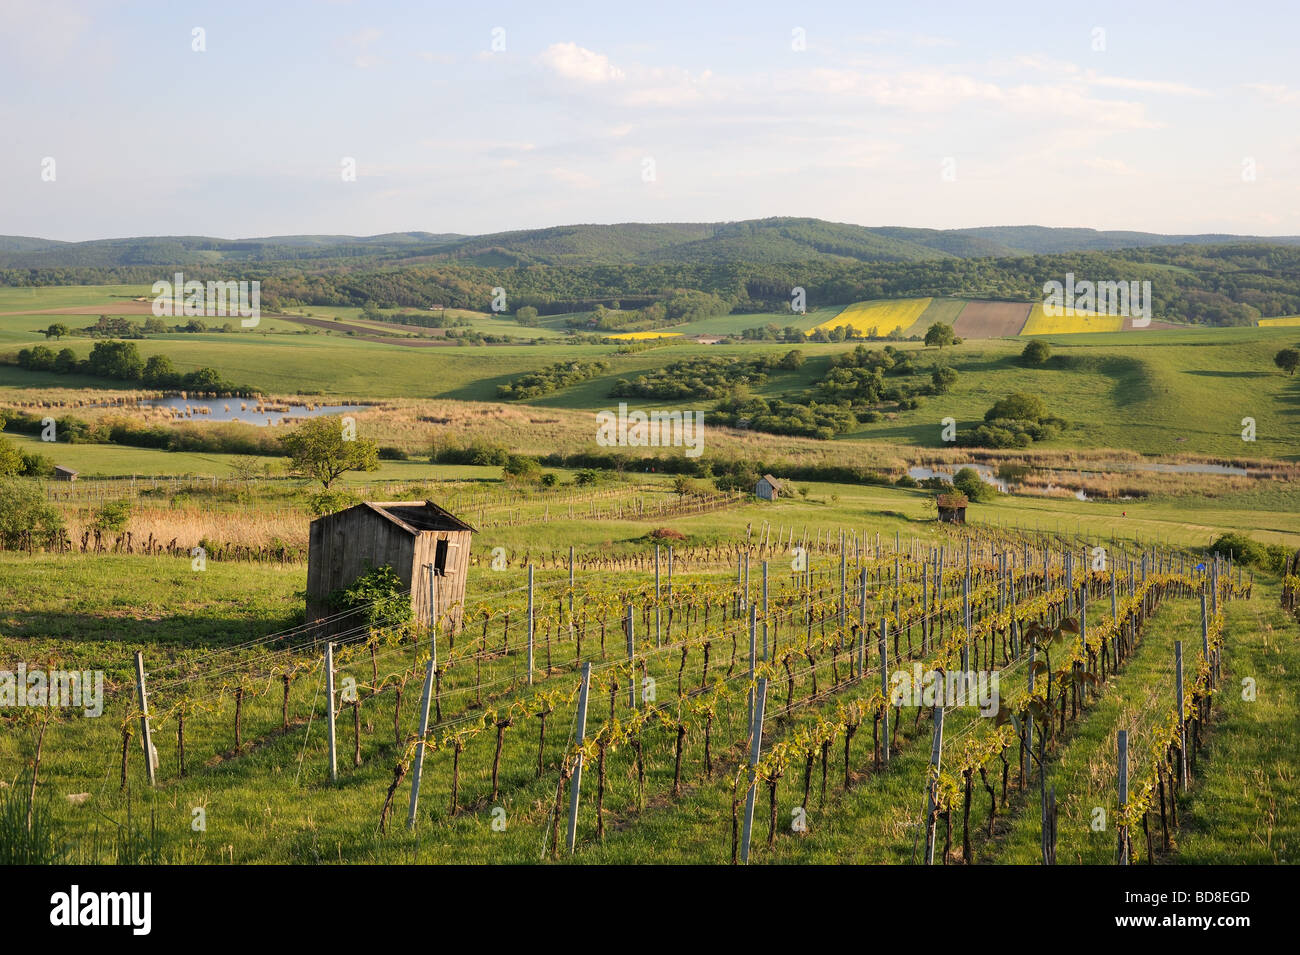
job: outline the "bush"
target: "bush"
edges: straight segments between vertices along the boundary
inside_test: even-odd
[[[971,502],[978,502],[991,500],[996,492],[994,488],[985,482],[973,468],[964,467],[955,474],[953,480],[953,488],[965,494]]]
[[[385,460],[404,461],[408,460],[408,455],[403,449],[391,446],[381,446],[378,450],[378,459]]]
[[[353,493],[345,490],[331,489],[309,495],[307,502],[309,511],[316,516],[322,516],[338,512],[361,502],[360,497]]]
[[[1042,365],[1051,355],[1051,350],[1046,342],[1036,339],[1029,342],[1021,353],[1021,360],[1024,365]]]
[[[92,525],[94,529],[104,532],[120,533],[124,531],[131,516],[132,506],[130,500],[106,501],[96,509]]]
[[[30,542],[52,540],[63,533],[64,524],[57,510],[46,502],[43,486],[35,482],[17,479],[0,478],[0,546],[11,547],[20,547]]]
[[[995,403],[984,415],[985,420],[1006,419],[1036,422],[1047,416],[1047,412],[1041,400],[1036,396],[1025,393],[1015,393]]]
[[[338,612],[357,610],[361,618],[368,624],[378,626],[408,622],[412,615],[410,596],[401,580],[390,566],[384,565],[371,569],[358,578],[350,587],[334,591],[329,597],[330,606]]]
[[[1234,563],[1252,566],[1266,567],[1270,556],[1264,546],[1243,534],[1235,533],[1225,533],[1218,538],[1210,545],[1210,552],[1225,557],[1231,557]]]

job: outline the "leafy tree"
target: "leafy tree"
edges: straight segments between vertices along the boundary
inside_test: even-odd
[[[951,367],[941,366],[934,369],[931,375],[933,386],[937,394],[944,394],[948,392],[955,383],[958,377],[957,371]]]
[[[1293,348],[1284,348],[1275,355],[1274,362],[1281,369],[1287,372],[1288,375],[1293,375],[1297,368],[1300,367],[1300,350]]]
[[[994,489],[982,479],[977,471],[969,467],[963,467],[955,474],[953,480],[953,487],[964,494],[969,500],[977,502],[990,500],[993,496]]]
[[[985,414],[985,420],[1006,419],[1037,422],[1046,417],[1047,413],[1042,401],[1036,396],[1025,393],[1015,393],[995,403]]]
[[[108,340],[96,342],[87,361],[88,371],[97,376],[125,380],[139,380],[143,372],[144,362],[133,342]]]
[[[956,337],[952,327],[946,323],[936,322],[927,329],[924,339],[925,347],[936,346],[941,349],[945,346],[960,344],[960,339]]]
[[[538,309],[532,306],[524,306],[516,309],[515,318],[517,323],[526,327],[536,326],[538,318]]]
[[[75,371],[79,364],[79,360],[72,348],[62,348],[55,357],[54,366],[54,371],[61,373],[69,373]]]
[[[176,371],[169,358],[164,355],[152,355],[145,363],[142,373],[142,379],[146,384],[158,387],[164,387],[173,384],[177,377]]]
[[[61,338],[69,335],[69,329],[67,325],[63,323],[53,323],[44,331],[47,338]]]
[[[1027,344],[1021,354],[1022,363],[1029,365],[1040,365],[1047,361],[1051,354],[1050,346],[1042,340],[1034,339]]]
[[[778,367],[784,370],[798,370],[804,363],[805,359],[801,351],[793,349],[785,354],[779,363]]]
[[[342,418],[335,416],[310,419],[281,438],[282,446],[291,460],[291,468],[294,472],[319,480],[326,491],[339,476],[349,471],[373,471],[378,469],[378,449],[373,441],[358,437],[353,440],[345,440]]]

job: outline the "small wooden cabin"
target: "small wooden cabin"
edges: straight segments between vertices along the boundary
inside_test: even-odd
[[[960,524],[966,524],[966,511],[969,501],[965,494],[959,493],[945,493],[937,496],[938,517],[941,522]]]
[[[432,625],[428,566],[432,567],[437,612],[444,625],[461,628],[472,527],[432,502],[402,502],[365,502],[312,521],[310,529],[306,622],[326,621],[316,635],[323,636],[355,628],[357,622],[337,617],[329,602],[330,594],[348,587],[371,569],[388,564],[410,591],[414,621],[425,626]]]
[[[781,483],[770,474],[764,474],[756,484],[755,493],[758,498],[769,501],[778,499],[781,491]]]
[[[54,479],[58,481],[75,482],[78,475],[77,471],[65,466],[60,466],[56,465],[54,469]]]

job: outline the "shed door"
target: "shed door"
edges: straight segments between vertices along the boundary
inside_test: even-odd
[[[439,576],[444,576],[446,572],[446,567],[449,545],[448,539],[444,538],[437,541],[435,553],[434,570],[435,574]]]

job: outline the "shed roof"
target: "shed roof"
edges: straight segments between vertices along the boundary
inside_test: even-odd
[[[964,508],[969,505],[969,500],[965,494],[962,493],[938,494],[938,506],[948,508]]]
[[[324,520],[362,508],[367,510],[392,523],[413,536],[423,531],[474,531],[475,529],[446,510],[430,501],[399,501],[395,502],[364,502],[331,515],[325,515],[317,520]]]
[[[56,465],[54,469],[57,472],[74,475],[78,474],[77,470],[64,466]]]
[[[780,482],[776,478],[769,474],[764,474],[761,480],[766,480],[773,488],[779,490],[781,486]]]

